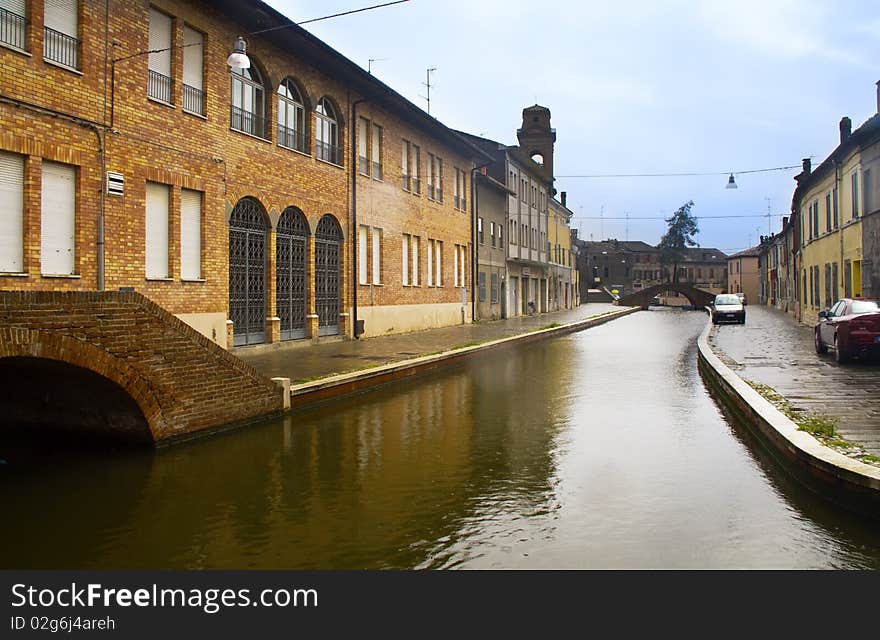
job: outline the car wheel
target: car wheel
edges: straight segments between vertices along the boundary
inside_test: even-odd
[[[819,331],[817,329],[815,332],[815,349],[817,354],[823,354],[827,353],[827,346],[822,342]]]
[[[838,344],[838,339],[835,335],[835,356],[836,362],[841,363],[845,363],[849,361],[849,356],[843,348]]]

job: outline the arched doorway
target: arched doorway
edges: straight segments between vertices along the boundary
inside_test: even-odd
[[[306,300],[307,278],[307,251],[309,232],[307,220],[301,211],[294,207],[287,207],[282,213],[276,228],[276,299],[277,315],[280,319],[281,340],[300,339],[306,337],[305,317],[307,313]]]
[[[229,222],[229,316],[233,323],[234,346],[262,343],[266,341],[265,319],[266,315],[266,241],[267,217],[261,204],[253,198],[245,197],[238,201],[233,209]]]
[[[319,317],[319,336],[338,334],[341,302],[341,257],[342,231],[336,219],[330,215],[325,215],[320,219],[315,236],[315,292],[316,310]]]

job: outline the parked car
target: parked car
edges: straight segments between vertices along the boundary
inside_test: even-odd
[[[864,357],[880,353],[880,299],[845,298],[838,301],[829,309],[818,312],[819,320],[815,327],[815,346],[817,354],[824,354],[830,349],[834,350],[836,360],[841,363],[846,362],[853,357]]]
[[[736,294],[718,294],[715,299],[712,306],[712,322],[716,325],[724,321],[745,324],[745,310],[742,303]]]
[[[747,302],[745,294],[741,292],[739,292],[735,294],[740,300],[740,301],[743,306],[747,305]]]

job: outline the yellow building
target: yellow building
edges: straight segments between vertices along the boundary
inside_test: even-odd
[[[840,297],[857,297],[862,295],[862,272],[863,246],[862,219],[865,214],[865,196],[871,194],[871,171],[862,165],[862,152],[880,139],[880,114],[875,114],[853,133],[850,118],[843,118],[840,123],[840,145],[812,172],[809,160],[804,160],[804,171],[796,179],[798,183],[794,198],[795,206],[800,213],[801,229],[801,291],[800,302],[802,323],[812,324],[816,321],[818,311],[829,307]]]
[[[561,192],[561,201],[551,198],[549,204],[548,229],[547,233],[549,249],[548,257],[550,276],[549,310],[559,310],[572,308],[578,305],[578,288],[575,258],[572,253],[570,220],[573,214],[566,206],[566,192]]]

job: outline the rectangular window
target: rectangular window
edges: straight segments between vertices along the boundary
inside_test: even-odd
[[[834,262],[832,265],[832,287],[831,296],[834,301],[838,298],[839,285],[838,284],[839,280],[838,263]]]
[[[427,286],[430,287],[434,285],[433,270],[434,259],[433,256],[434,244],[434,240],[429,239],[427,245],[427,272],[426,270],[427,278]]]
[[[146,278],[151,279],[167,279],[169,275],[169,200],[170,190],[168,186],[147,181],[146,188],[145,251],[146,255]]]
[[[413,152],[411,168],[412,180],[412,192],[418,195],[421,193],[420,168],[420,147],[412,144]]]
[[[359,225],[358,232],[358,283],[363,285],[367,284],[368,270],[368,227],[364,225]]]
[[[486,302],[486,273],[481,271],[478,275],[478,296],[479,302]]]
[[[402,283],[405,287],[410,284],[410,270],[409,266],[410,244],[410,234],[403,234],[402,245],[402,263],[401,267],[402,279]]]
[[[499,224],[498,229],[498,245],[499,247],[503,247],[503,226]]]
[[[373,123],[371,128],[372,130],[372,146],[371,151],[372,173],[373,179],[382,180],[384,176],[383,171],[382,153],[383,151],[383,131],[382,127]]]
[[[852,219],[856,219],[860,216],[859,198],[858,172],[854,171],[851,175],[852,208]]]
[[[490,280],[490,302],[494,304],[499,302],[499,278],[497,273],[492,273]]]
[[[411,240],[412,248],[412,276],[411,281],[412,285],[417,286],[419,285],[419,252],[420,238],[417,236],[412,236]]]
[[[826,194],[825,202],[826,218],[826,231],[832,231],[832,215],[831,196],[830,192]]]
[[[483,222],[483,218],[478,216],[477,223],[478,238],[480,245],[485,243],[484,239]]]
[[[149,48],[151,52],[148,56],[148,97],[166,103],[171,104],[173,100],[172,89],[173,84],[171,64],[172,58],[172,18],[165,14],[151,7],[149,13]]]
[[[435,158],[436,173],[435,177],[436,195],[436,200],[439,202],[443,202],[443,194],[444,180],[443,163],[442,159]]]
[[[456,167],[454,167],[454,175],[455,177],[454,182],[453,201],[453,205],[455,209],[460,209],[460,183],[459,178],[460,170]]]
[[[201,266],[202,206],[202,192],[182,188],[181,193],[181,216],[180,231],[181,271],[180,276],[182,280],[198,280],[202,278]]]
[[[427,194],[430,199],[435,199],[435,183],[434,179],[435,171],[435,159],[434,154],[428,153],[427,162],[427,181],[428,189]]]
[[[402,141],[401,172],[402,188],[408,192],[411,188],[411,179],[409,167],[409,161],[411,150],[411,143],[404,139]]]
[[[182,107],[184,111],[205,116],[204,69],[204,34],[184,25],[183,36],[183,70]]]
[[[369,175],[368,140],[368,135],[369,124],[367,119],[360,117],[358,124],[358,170],[361,175]]]
[[[372,284],[381,284],[381,247],[382,229],[374,227],[372,230],[372,253],[371,257],[372,267]]]
[[[818,199],[815,199],[813,205],[813,214],[814,218],[813,222],[815,238],[819,236],[819,203]]]
[[[490,242],[492,247],[496,247],[495,228],[495,224],[493,220],[491,223],[490,221]]]
[[[867,215],[873,212],[874,207],[872,195],[872,174],[871,169],[865,169],[863,172],[863,185],[862,183],[863,199],[862,201],[864,214]]]
[[[53,163],[44,161],[42,167],[41,222],[41,273],[52,275],[69,275],[75,273],[75,194],[76,170],[73,166]]]
[[[24,183],[24,156],[0,151],[0,272],[7,273],[24,273],[24,239],[23,235]]]
[[[0,0],[0,42],[22,50],[26,50],[27,21],[26,0]]]
[[[44,59],[51,61],[73,69],[79,69],[78,9],[78,0],[45,0],[44,11]]]
[[[443,276],[442,263],[443,245],[443,241],[435,241],[435,286],[443,286]]]
[[[462,287],[466,287],[466,270],[467,264],[466,247],[463,245],[457,245],[457,251],[459,256],[458,261],[458,286]]]
[[[459,245],[455,245],[453,255],[454,260],[453,265],[453,274],[454,278],[453,285],[455,287],[459,287]]]

